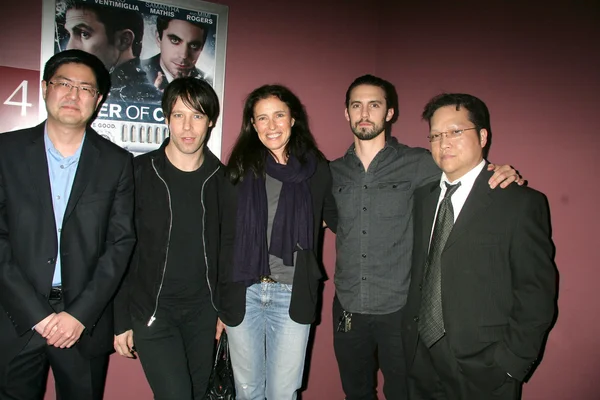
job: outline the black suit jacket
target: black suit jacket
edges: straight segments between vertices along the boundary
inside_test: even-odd
[[[57,253],[61,254],[62,281],[65,310],[76,318],[86,327],[77,346],[84,355],[90,357],[108,352],[112,349],[113,335],[112,299],[124,272],[135,242],[133,219],[133,179],[131,154],[99,136],[94,130],[88,128],[64,218],[59,249],[54,217],[44,138],[44,122],[36,127],[0,135],[0,368],[22,348],[32,334],[32,327],[53,312],[48,302]]]
[[[553,261],[554,248],[551,240],[549,212],[546,197],[540,192],[513,184],[505,189],[490,189],[487,183],[492,174],[484,169],[478,177],[458,217],[442,254],[442,304],[446,338],[462,372],[475,383],[486,388],[497,388],[506,378],[506,373],[519,380],[523,380],[534,366],[555,313],[556,270]],[[409,369],[414,358],[418,335],[418,324],[423,276],[431,233],[440,191],[439,181],[421,187],[415,192],[414,213],[415,242],[413,249],[412,277],[404,318],[404,342]]]

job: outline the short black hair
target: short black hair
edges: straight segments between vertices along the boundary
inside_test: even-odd
[[[143,17],[141,13],[132,10],[79,2],[74,0],[68,0],[66,9],[88,10],[94,12],[99,22],[104,25],[109,44],[114,44],[115,32],[127,29],[132,31],[134,35],[134,39],[132,45],[132,52],[135,57],[139,57],[141,53],[144,29]]]
[[[209,140],[211,132],[217,121],[220,111],[220,106],[218,97],[211,85],[204,80],[192,77],[177,78],[168,84],[164,91],[161,104],[164,116],[169,119],[173,108],[178,99],[181,99],[185,105],[206,115],[213,125],[208,131],[205,140],[205,144]]]
[[[461,108],[467,109],[469,121],[475,125],[479,138],[481,129],[486,129],[488,133],[487,138],[487,143],[484,149],[484,157],[487,157],[491,143],[492,135],[489,110],[484,102],[480,99],[470,94],[458,93],[443,93],[434,97],[426,104],[422,113],[422,119],[427,121],[431,129],[431,120],[435,112],[442,107],[451,106],[455,106],[458,112]]]
[[[478,130],[490,128],[490,120],[489,111],[485,103],[481,100],[473,95],[460,93],[442,93],[432,98],[425,106],[422,115],[422,119],[427,121],[431,127],[431,119],[434,113],[440,108],[447,106],[455,106],[457,111],[464,107],[468,112],[468,117]]]
[[[96,80],[96,84],[98,91],[103,97],[105,100],[110,88],[110,74],[100,59],[94,55],[78,49],[71,49],[69,50],[65,50],[55,54],[46,62],[43,73],[42,79],[47,83],[52,78],[60,67],[65,64],[83,64],[90,68],[94,73]]]
[[[162,40],[163,31],[168,28],[169,23],[176,18],[158,16],[156,22],[156,27],[159,38]],[[208,35],[210,27],[209,25],[192,21],[182,20],[186,22],[202,29],[203,33],[202,46],[204,46],[206,42]]]
[[[398,98],[396,90],[393,84],[383,79],[372,75],[368,74],[359,77],[354,80],[348,88],[346,92],[345,103],[345,107],[348,108],[350,104],[350,96],[353,89],[358,86],[363,85],[367,85],[379,87],[383,90],[386,102],[386,109],[394,109],[394,114],[390,122],[393,123],[397,120],[399,114],[398,105]]]

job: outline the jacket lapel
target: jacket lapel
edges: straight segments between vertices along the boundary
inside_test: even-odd
[[[44,140],[44,124],[40,124],[34,131],[32,136],[32,140],[29,144],[26,150],[26,162],[30,170],[31,184],[38,195],[43,212],[53,214],[52,203],[52,199],[48,166],[47,157]]]
[[[459,239],[461,235],[468,231],[468,227],[473,219],[483,213],[492,202],[490,195],[491,190],[489,186],[488,181],[493,173],[488,171],[484,168],[477,178],[474,184],[447,240],[445,247],[446,250]],[[498,188],[497,190],[502,190]]]
[[[441,189],[440,190],[439,181],[437,181],[431,185],[429,194],[424,197],[422,206],[423,210],[423,221],[416,221],[424,227],[423,230],[421,240],[423,244],[423,248],[426,254],[428,253],[430,239],[436,213],[437,205]]]
[[[83,145],[75,177],[67,205],[63,221],[66,221],[69,217],[86,187],[91,177],[97,169],[97,163],[100,153],[100,152],[95,143],[96,138],[94,133],[88,129],[86,135]]]

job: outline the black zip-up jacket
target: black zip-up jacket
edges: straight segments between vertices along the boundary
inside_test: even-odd
[[[169,189],[164,179],[164,174],[166,159],[165,148],[169,141],[168,137],[159,149],[134,158],[135,190],[135,222],[138,239],[127,274],[115,299],[115,334],[120,334],[131,329],[131,319],[141,320],[150,324],[154,321],[166,266],[171,227],[171,210]],[[229,183],[225,180],[224,167],[217,157],[205,146],[204,151],[204,165],[210,171],[209,176],[202,185],[202,198],[197,200],[203,211],[204,225],[204,234],[197,245],[203,246],[206,262],[206,277],[211,296],[212,303],[215,308],[215,294],[220,233],[223,186]]]

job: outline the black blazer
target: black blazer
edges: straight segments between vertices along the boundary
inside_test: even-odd
[[[76,174],[65,213],[61,236],[61,245],[58,249],[44,138],[44,122],[36,127],[0,135],[0,368],[20,350],[33,334],[32,327],[53,312],[48,302],[57,253],[60,249],[62,268],[62,281],[65,310],[76,318],[86,327],[77,346],[84,356],[90,357],[110,352],[113,346],[113,316],[111,300],[121,280],[135,242],[133,219],[133,178],[131,154],[99,136],[93,129],[87,129]]]
[[[446,338],[463,373],[476,384],[489,389],[498,388],[506,378],[506,373],[519,380],[523,380],[534,366],[555,313],[556,270],[553,261],[554,248],[551,240],[548,204],[543,194],[529,188],[512,185],[505,189],[490,189],[487,182],[493,173],[484,169],[478,177],[458,217],[442,254],[442,303]],[[418,321],[421,299],[421,288],[431,232],[440,192],[439,181],[420,187],[415,193],[414,212],[414,240],[411,284],[404,315],[404,330],[403,339],[409,369],[413,363],[418,335]]]
[[[323,233],[323,220],[326,219],[330,229],[335,232],[337,225],[337,210],[335,200],[332,194],[332,179],[328,163],[324,161],[319,161],[314,175],[310,178],[309,185],[313,202],[314,220],[314,249],[298,251],[294,273],[293,284],[289,314],[293,321],[304,324],[311,324],[316,318],[317,307],[320,291],[320,282],[324,277],[320,257],[320,245]],[[245,315],[246,297],[246,288],[243,284],[232,281],[234,245],[237,209],[237,188],[229,184],[229,195],[223,196],[227,200],[222,208],[223,212],[222,235],[217,282],[217,293],[219,317],[227,326],[238,326],[243,320]]]

